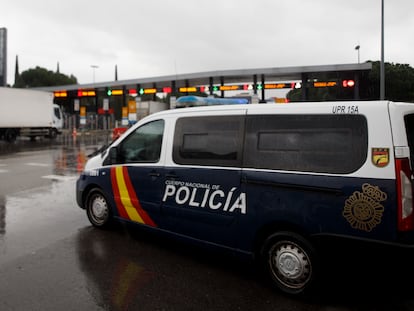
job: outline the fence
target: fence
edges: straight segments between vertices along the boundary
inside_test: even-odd
[[[86,116],[86,120],[85,124],[80,124],[80,120],[79,115],[65,114],[63,117],[63,129],[73,129],[73,128],[89,130],[109,130],[119,126],[118,124],[119,122],[115,119],[114,115],[102,115],[90,114]]]

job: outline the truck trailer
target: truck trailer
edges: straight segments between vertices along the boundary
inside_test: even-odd
[[[30,137],[33,141],[37,137],[46,137],[52,139],[56,138],[61,132],[63,121],[62,112],[59,106],[53,103],[53,94],[48,92],[28,89],[22,89],[2,87],[0,89],[0,138],[9,142],[14,142],[18,136],[23,136]]]

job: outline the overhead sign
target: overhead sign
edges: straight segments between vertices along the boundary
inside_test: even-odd
[[[197,87],[180,87],[179,90],[179,92],[183,93],[196,92],[198,91]]]
[[[268,84],[264,84],[264,88],[267,89],[283,89],[287,88],[291,89],[295,88],[295,82],[290,82],[288,83],[278,83]]]
[[[96,94],[95,90],[83,90],[79,89],[78,92],[78,97],[91,97],[96,96]]]
[[[335,81],[316,81],[314,82],[313,83],[313,87],[317,88],[328,87],[334,87],[338,85],[339,84]]]
[[[108,89],[107,94],[109,96],[123,95],[123,90],[121,89]]]
[[[238,90],[242,89],[242,85],[221,85],[223,86],[219,86],[219,90],[224,91],[231,91]]]
[[[67,91],[55,91],[54,93],[54,97],[67,97]]]
[[[157,93],[157,89],[155,88],[142,88],[139,90],[139,94],[141,95],[148,94],[155,94]]]

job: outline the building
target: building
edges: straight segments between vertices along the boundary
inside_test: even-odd
[[[5,28],[0,28],[0,86],[7,86],[7,29]]]

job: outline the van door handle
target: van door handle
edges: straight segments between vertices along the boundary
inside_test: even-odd
[[[177,174],[171,173],[170,174],[166,174],[166,178],[169,179],[175,179],[179,176],[175,175]]]
[[[158,173],[154,171],[150,172],[148,175],[151,177],[160,177],[160,173]]]

